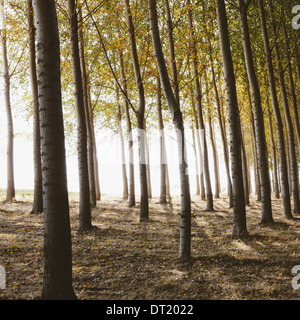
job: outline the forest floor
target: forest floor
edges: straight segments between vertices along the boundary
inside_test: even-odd
[[[130,300],[176,300],[180,299],[197,300],[207,299],[214,300],[250,299],[267,300],[291,300],[300,298],[300,290],[293,289],[291,284],[293,277],[292,270],[293,266],[300,264],[300,220],[287,220],[283,217],[281,200],[273,200],[273,213],[275,224],[267,226],[260,225],[260,204],[251,197],[251,205],[247,207],[247,222],[249,237],[245,239],[235,239],[231,238],[232,224],[232,210],[228,210],[228,201],[225,195],[214,201],[215,212],[205,212],[205,201],[201,201],[197,195],[192,197],[192,260],[184,263],[178,259],[179,235],[179,218],[180,202],[178,197],[172,198],[172,205],[159,205],[157,197],[150,200],[150,218],[148,222],[139,223],[139,206],[129,209],[123,200],[105,196],[92,211],[93,224],[96,228],[89,232],[78,232],[78,199],[73,195],[70,199],[70,209],[73,256],[73,286],[78,299],[95,300],[125,299]],[[41,293],[43,270],[43,214],[30,214],[32,197],[24,192],[17,195],[16,201],[11,204],[0,202],[0,265],[4,266],[6,271],[6,289],[0,291],[0,299],[37,299]]]

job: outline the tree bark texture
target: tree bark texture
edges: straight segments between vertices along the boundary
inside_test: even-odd
[[[180,230],[179,258],[186,259],[190,258],[191,252],[191,203],[189,182],[189,178],[187,170],[186,151],[184,128],[182,114],[177,102],[171,86],[170,79],[167,70],[159,34],[156,3],[156,0],[148,0],[148,5],[152,38],[155,56],[163,89],[167,101],[171,116],[177,136],[178,153],[181,194]]]
[[[237,237],[248,234],[247,230],[246,219],[245,201],[242,169],[241,146],[241,129],[239,112],[237,98],[235,76],[230,48],[230,44],[228,27],[226,9],[224,0],[215,0],[219,35],[220,41],[224,72],[227,100],[227,108],[229,123],[230,144],[231,166],[232,181],[233,203],[233,236]]]
[[[282,120],[277,93],[275,77],[270,46],[265,16],[265,12],[263,0],[258,0],[259,7],[260,13],[260,19],[263,38],[265,54],[267,69],[269,86],[274,117],[275,119],[277,136],[279,155],[280,171],[281,191],[283,202],[283,213],[286,218],[292,218],[290,198],[290,194],[288,178],[288,168],[285,149],[285,145],[283,125]]]
[[[77,118],[77,147],[78,159],[79,181],[79,191],[80,195],[79,208],[79,229],[81,230],[90,229],[92,225],[91,220],[91,213],[89,179],[87,143],[87,133],[85,105],[81,70],[79,46],[77,12],[75,4],[75,0],[68,0],[70,39],[71,59],[73,78],[75,98],[75,106]]]
[[[140,221],[147,220],[149,217],[148,190],[147,181],[146,162],[145,143],[145,129],[144,125],[145,101],[144,88],[140,70],[136,44],[135,33],[131,11],[129,0],[125,0],[125,4],[127,19],[130,42],[132,59],[135,77],[139,100],[139,105],[136,111],[138,134],[139,159],[140,179]]]
[[[42,299],[76,299],[72,285],[72,255],[68,197],[64,137],[60,75],[60,58],[59,37],[57,19],[55,6],[55,2],[51,0],[45,1],[34,0],[33,3],[37,33],[37,69],[39,101],[42,167],[44,214],[44,273],[43,280]]]
[[[29,43],[29,63],[31,84],[32,94],[33,118],[33,149],[34,171],[34,197],[33,202],[32,213],[39,213],[43,212],[43,205],[42,182],[41,157],[40,147],[41,149],[40,142],[39,113],[38,90],[36,67],[35,28],[34,23],[34,16],[32,4],[32,0],[27,0],[27,11],[28,23],[29,35],[28,39]]]
[[[251,91],[253,107],[254,118],[257,150],[261,192],[261,223],[273,223],[271,200],[271,193],[269,172],[268,165],[268,158],[264,122],[261,101],[260,90],[255,70],[250,38],[247,15],[249,2],[245,3],[244,0],[238,0],[240,23],[246,67],[249,82]]]
[[[201,134],[202,145],[203,157],[203,167],[205,183],[206,197],[206,211],[213,211],[214,209],[213,204],[213,200],[210,176],[207,145],[206,138],[202,107],[201,81],[199,78],[197,56],[197,52],[194,32],[193,21],[192,13],[190,8],[188,12],[189,22],[190,34],[192,42],[192,49],[194,76],[195,88],[197,105],[198,115],[199,127]]]
[[[15,197],[14,167],[14,138],[13,119],[11,106],[10,93],[11,86],[10,85],[10,79],[9,66],[7,52],[6,22],[5,9],[4,4],[4,0],[1,1],[2,31],[2,35],[1,39],[2,45],[3,72],[4,76],[4,101],[7,119],[7,188],[6,201],[9,202],[13,201]]]

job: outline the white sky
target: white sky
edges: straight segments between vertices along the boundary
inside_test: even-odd
[[[97,142],[99,169],[100,188],[102,194],[122,195],[122,175],[120,159],[120,150],[118,136],[113,136],[111,131],[103,131],[97,134]],[[25,121],[17,117],[13,109],[14,129],[16,135],[14,139],[14,155],[15,185],[16,189],[33,189],[33,153],[32,140],[17,133],[24,132],[31,134],[32,130],[32,119]],[[169,167],[171,194],[179,194],[179,182],[177,156],[177,149],[175,140],[169,137],[174,135],[173,129],[167,133],[167,156]],[[0,180],[0,188],[6,188],[6,147],[7,139],[6,116],[3,101],[3,96],[0,96]],[[152,144],[149,145],[150,155],[150,161],[151,183],[153,196],[158,196],[160,183],[159,164],[159,136],[157,131],[157,136],[152,138]],[[67,156],[67,174],[69,191],[78,191],[78,179],[77,156]],[[186,129],[191,192],[193,195],[195,192],[195,160],[193,150],[191,145],[192,141],[191,131]],[[223,159],[222,150],[219,143],[218,150],[220,163],[221,187],[226,189],[226,179],[225,170],[223,166]],[[212,188],[214,189],[213,158],[211,153],[210,142],[208,138],[209,156]],[[139,178],[138,165],[136,165],[135,172],[136,194],[139,195]],[[137,147],[135,142],[134,146],[135,154],[135,163],[137,164]],[[125,140],[125,155],[127,161],[127,144]]]

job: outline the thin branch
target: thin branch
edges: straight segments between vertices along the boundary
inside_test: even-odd
[[[94,18],[92,14],[90,16],[92,20],[98,34],[100,42],[102,47],[107,61],[112,74],[116,82],[122,93],[128,102],[135,114],[137,114],[137,112],[131,102],[126,93],[123,89],[117,78],[117,77],[114,71],[110,60],[103,40],[102,35]],[[89,12],[89,7],[87,1],[88,0],[85,0],[85,3],[88,10]]]
[[[239,8],[237,4],[237,2],[236,4],[234,0],[227,0],[228,3],[237,9]]]
[[[85,20],[87,20],[90,16],[96,12],[107,2],[109,1],[107,0],[103,0],[102,2],[93,9],[86,15],[80,20],[78,20],[78,23],[83,24]],[[81,7],[80,5],[80,10],[81,10],[84,3],[82,3]],[[85,3],[87,2],[85,1],[84,1]]]
[[[56,5],[61,13],[68,19],[69,19],[69,17],[68,12],[57,2],[59,1],[56,1]]]
[[[28,43],[28,38],[25,44],[18,60],[13,70],[10,74],[9,76],[12,77],[16,72],[16,70],[18,66],[19,65],[22,58],[27,47]]]

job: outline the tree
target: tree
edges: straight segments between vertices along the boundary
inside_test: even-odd
[[[268,34],[265,16],[265,11],[264,7],[263,0],[258,1],[259,6],[261,27],[264,45],[266,63],[267,67],[268,80],[272,106],[276,124],[277,137],[279,154],[280,162],[281,184],[281,190],[283,201],[283,210],[284,216],[288,218],[292,218],[291,210],[289,186],[288,177],[287,162],[285,150],[285,141],[284,136],[283,125],[278,101],[276,84],[274,71]]]
[[[249,81],[252,97],[254,117],[258,163],[258,167],[260,180],[261,194],[261,223],[273,223],[271,200],[271,194],[269,173],[268,164],[268,158],[265,134],[264,120],[261,102],[261,98],[259,85],[254,65],[253,55],[250,38],[247,15],[248,10],[251,0],[243,1],[245,0],[238,0],[238,6],[242,38],[247,74]]]
[[[127,98],[127,84],[125,72],[124,67],[123,54],[121,50],[120,49],[119,54],[119,55],[121,74],[122,89],[125,94],[123,95],[124,101],[125,117],[127,126],[128,140],[128,144],[129,166],[129,197],[128,206],[131,207],[135,205],[135,193],[134,170],[133,143],[132,132],[132,127],[130,115],[129,110],[129,104]]]
[[[80,195],[79,212],[79,229],[82,230],[90,229],[92,225],[91,222],[90,194],[89,183],[88,158],[87,149],[87,132],[86,111],[84,97],[83,85],[81,69],[78,35],[78,25],[76,7],[74,0],[68,0],[69,25],[70,33],[70,41],[71,59],[75,97],[75,103],[77,118],[77,146],[78,158],[79,180]]]
[[[229,121],[230,143],[231,166],[233,201],[233,236],[236,237],[247,235],[246,215],[242,168],[241,147],[241,130],[239,112],[237,100],[235,73],[234,72],[233,63],[231,53],[227,17],[224,0],[215,0],[219,35],[223,63],[227,100],[227,108]]]
[[[158,126],[160,138],[160,203],[165,204],[167,203],[167,178],[166,176],[167,174],[166,165],[167,167],[166,160],[165,139],[164,126],[162,114],[162,105],[161,94],[162,96],[161,88],[161,84],[160,79],[158,74],[157,79],[157,106],[158,122]]]
[[[299,173],[296,155],[294,135],[294,131],[291,117],[289,108],[289,104],[287,95],[287,91],[284,76],[284,69],[283,71],[279,46],[277,40],[274,47],[275,51],[275,57],[277,66],[277,70],[281,95],[283,109],[284,113],[287,132],[288,143],[290,160],[291,180],[291,184],[292,192],[294,203],[294,207],[293,209],[294,213],[300,213],[300,208],[299,189],[298,187],[299,183],[299,179],[298,177]],[[275,19],[272,13],[272,25],[273,33],[276,34],[276,26]],[[273,14],[273,8],[272,11]]]
[[[273,168],[274,184],[273,182],[274,188],[274,195],[276,199],[277,199],[281,198],[279,196],[278,177],[277,170],[277,157],[275,141],[273,132],[272,115],[269,104],[269,101],[267,97],[267,104],[268,108],[267,113],[268,111],[269,125],[270,139],[271,143],[272,153],[272,162]]]
[[[11,107],[10,92],[11,88],[10,84],[11,76],[9,69],[8,57],[7,52],[7,32],[6,28],[5,5],[5,1],[1,0],[1,4],[2,34],[1,40],[2,44],[3,68],[4,78],[4,88],[5,104],[7,119],[7,190],[6,201],[10,202],[14,200],[15,196],[14,168],[14,143],[13,141],[14,137],[13,120]]]
[[[292,107],[294,118],[294,122],[295,132],[297,137],[299,153],[300,153],[300,125],[298,113],[297,100],[294,81],[293,74],[291,56],[290,51],[289,36],[288,38],[285,22],[283,22],[283,33],[285,40],[285,54],[287,62],[288,77],[289,81],[290,90],[290,94],[292,102]]]
[[[121,157],[122,161],[121,162],[122,168],[123,188],[123,200],[127,200],[128,198],[128,184],[126,168],[124,141],[122,125],[122,117],[121,106],[119,96],[119,88],[116,84],[116,92],[118,108],[118,112],[117,117],[118,123],[119,139],[120,143]]]
[[[35,21],[37,32],[37,71],[40,113],[41,152],[42,160],[42,170],[44,213],[44,270],[42,296],[43,299],[74,299],[76,298],[72,285],[72,255],[68,197],[64,137],[60,74],[60,56],[59,37],[55,3],[53,0],[45,1],[34,0],[33,4],[35,15]]]
[[[98,190],[98,198],[96,190],[99,186],[96,186],[97,177],[95,177],[95,171],[97,171],[95,162],[97,161],[96,157],[96,152],[94,152],[96,148],[94,145],[94,132],[92,124],[91,111],[89,97],[90,94],[89,89],[89,81],[86,68],[85,55],[84,38],[83,31],[83,27],[78,28],[78,36],[80,56],[80,61],[82,80],[83,97],[86,122],[87,140],[87,148],[88,170],[89,188],[90,196],[90,200],[92,207],[96,206],[97,198],[100,200],[100,190]],[[78,15],[79,20],[82,21],[82,6],[79,10]]]
[[[189,178],[187,170],[188,168],[186,156],[185,134],[184,129],[182,114],[178,104],[177,104],[175,96],[171,86],[170,80],[166,66],[159,33],[157,13],[156,0],[148,0],[148,5],[150,21],[153,46],[157,65],[159,72],[161,82],[171,115],[177,136],[178,155],[181,191],[181,202],[180,225],[180,234],[179,257],[183,259],[189,259],[191,254],[191,202],[190,195]]]
[[[202,3],[205,32],[207,37],[208,44],[209,58],[211,70],[212,79],[215,95],[216,104],[217,110],[218,121],[221,135],[223,149],[223,153],[226,172],[227,178],[227,188],[229,200],[229,207],[231,208],[233,204],[232,199],[232,187],[230,175],[229,160],[228,152],[227,141],[225,134],[225,132],[222,120],[221,110],[221,106],[219,92],[217,85],[216,73],[215,70],[213,56],[213,50],[210,37],[208,33],[208,30],[206,21],[206,17],[204,9],[203,3]]]
[[[137,52],[137,48],[136,44],[135,33],[131,11],[129,0],[125,0],[125,4],[128,27],[130,42],[132,59],[139,101],[139,105],[137,110],[135,110],[135,114],[137,119],[138,134],[139,150],[139,158],[140,180],[140,221],[147,220],[149,216],[148,197],[147,175],[146,170],[146,161],[145,146],[146,142],[145,129],[145,100],[143,80],[142,80]]]
[[[213,204],[213,199],[210,178],[208,155],[207,145],[205,132],[205,128],[203,116],[202,103],[201,81],[199,78],[199,73],[197,59],[197,52],[194,31],[192,12],[189,7],[188,14],[190,31],[192,51],[195,88],[198,114],[199,128],[201,131],[202,136],[203,156],[203,166],[205,182],[206,198],[206,211],[214,211]]]
[[[27,8],[29,41],[29,59],[30,73],[32,93],[33,117],[33,125],[34,141],[33,145],[34,151],[33,150],[34,162],[34,195],[32,213],[43,212],[42,178],[41,163],[40,140],[39,115],[38,92],[36,69],[35,34],[34,20],[34,16],[32,4],[32,0],[27,0]]]

